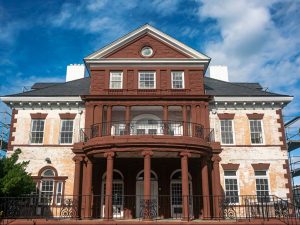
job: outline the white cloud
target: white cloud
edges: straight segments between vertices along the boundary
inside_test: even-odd
[[[216,21],[215,27],[218,28],[221,35],[221,40],[209,42],[206,46],[206,52],[212,59],[212,64],[217,64],[228,65],[230,77],[231,81],[252,81],[259,82],[268,87],[271,91],[282,92],[292,95],[297,95],[293,104],[287,108],[289,113],[296,113],[295,106],[300,106],[299,91],[295,92],[300,82],[300,59],[299,55],[300,39],[298,38],[300,34],[300,29],[297,23],[300,18],[297,11],[300,6],[300,2],[294,1],[287,1],[284,3],[276,1],[253,1],[241,0],[237,1],[233,0],[224,1],[212,0],[209,1],[201,0],[198,15],[201,20],[212,19]]]

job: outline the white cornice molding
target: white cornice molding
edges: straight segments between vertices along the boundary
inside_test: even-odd
[[[82,102],[82,100],[80,96],[76,97],[72,96],[68,97],[60,97],[62,96],[54,97],[41,97],[23,96],[3,96],[5,97],[0,97],[0,99],[4,102]]]
[[[154,36],[163,42],[167,43],[173,46],[177,49],[192,57],[192,58],[205,59],[209,61],[210,59],[209,57],[195,50],[180,42],[168,35],[147,24],[137,29],[118,39],[110,44],[99,50],[93,53],[85,58],[86,62],[90,59],[98,59],[104,56],[131,41],[137,37],[142,35],[146,33],[148,33]]]
[[[216,96],[212,99],[216,102],[281,102],[288,103],[292,101],[294,97],[290,96],[259,96],[245,97],[239,96],[235,97],[231,96],[221,97]]]
[[[201,59],[90,59],[86,60],[86,63],[89,63],[92,67],[94,63],[96,67],[99,64],[107,64],[105,65],[112,64],[159,64],[172,64],[176,65],[180,64],[189,65],[187,64],[193,65],[206,64],[210,61],[209,60]]]

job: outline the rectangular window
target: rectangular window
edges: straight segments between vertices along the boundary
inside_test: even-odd
[[[262,144],[263,142],[262,124],[262,121],[260,120],[250,120],[250,125],[251,139],[251,143],[254,144]]]
[[[51,205],[53,200],[52,197],[53,199],[54,182],[53,180],[43,180],[41,181],[40,194],[40,202],[43,204],[47,205]]]
[[[268,202],[270,201],[269,192],[269,183],[268,178],[267,171],[255,171],[256,185],[257,200],[260,202]]]
[[[172,81],[172,88],[175,89],[183,89],[184,87],[184,72],[180,71],[176,71],[171,73]]]
[[[61,182],[57,182],[56,193],[56,203],[57,205],[61,205],[62,201],[63,185],[63,183]]]
[[[34,119],[33,121],[32,119],[31,130],[31,143],[39,144],[43,143],[44,130],[44,126],[45,120],[41,119]]]
[[[61,124],[60,139],[60,143],[63,144],[68,144],[72,143],[73,139],[73,120],[61,120]]]
[[[156,87],[156,76],[155,72],[149,72],[145,71],[147,72],[139,72],[139,89],[155,89]]]
[[[222,120],[220,121],[221,129],[221,138],[222,144],[234,144],[233,133],[233,121],[231,120]]]
[[[233,203],[238,203],[239,201],[238,186],[237,171],[224,171],[225,183],[225,195],[228,202]]]
[[[123,73],[121,72],[111,72],[110,75],[110,89],[122,89],[123,87]]]

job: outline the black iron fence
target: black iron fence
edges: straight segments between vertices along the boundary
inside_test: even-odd
[[[102,218],[115,220],[122,219],[151,219],[155,220],[170,219],[175,219],[194,220],[198,219],[211,220],[233,220],[238,221],[245,220],[249,221],[256,220],[267,220],[276,219],[288,224],[299,224],[300,213],[299,208],[287,200],[282,199],[275,196],[208,196],[192,195],[194,196],[166,195],[152,196],[146,199],[142,196],[134,195],[123,195],[103,196],[99,195],[85,196],[63,196],[59,204],[54,203],[55,196],[43,196],[31,195],[33,196],[15,197],[0,197],[0,219],[39,219],[37,218],[49,219],[53,218],[60,219],[83,219],[87,218],[92,219],[98,219]],[[106,209],[105,201],[108,204]],[[184,207],[185,203],[189,207]]]
[[[146,120],[141,122],[139,121],[116,121],[94,124],[89,128],[81,129],[81,133],[80,138],[83,143],[92,138],[107,136],[112,136],[135,135],[158,135],[181,136],[196,137],[204,140],[208,142],[214,142],[214,134],[213,129],[205,128],[204,129],[203,125],[189,122],[164,120]]]

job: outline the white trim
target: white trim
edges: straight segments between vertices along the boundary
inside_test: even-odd
[[[260,170],[254,170],[255,186],[255,192],[256,192],[255,194],[257,195],[256,180],[256,178],[260,179],[258,178],[267,179],[268,181],[268,186],[269,190],[268,188],[269,196],[273,195],[271,193],[270,177],[269,174],[269,169],[264,169]],[[266,173],[266,175],[255,175],[255,171],[265,171]]]
[[[3,102],[7,102],[11,101],[12,102],[16,101],[21,102],[80,102],[82,101],[81,97],[73,97],[75,96],[65,97],[60,96],[54,97],[44,97],[22,96],[2,96],[4,97],[0,97],[0,98]]]
[[[239,176],[239,171],[237,170],[223,170],[224,181],[224,185],[225,197],[226,195],[226,181],[225,183],[226,177],[229,179],[236,179],[237,181],[237,188],[238,194],[237,199],[238,197],[238,202],[234,203],[235,204],[239,204],[240,202],[239,195],[240,197],[240,188],[239,181],[240,183]],[[235,171],[236,173],[236,175],[234,176],[225,176],[225,171]],[[233,204],[232,202],[231,204]]]
[[[139,176],[144,172],[144,169],[140,170],[137,174],[136,179],[136,181],[141,181],[137,179],[140,177]],[[156,173],[152,170],[150,172],[154,175],[155,179],[155,181],[158,181],[158,177]]]
[[[214,97],[214,101],[217,102],[254,102],[258,101],[269,102],[278,102],[276,101],[285,102],[289,102],[293,100],[293,97],[289,96],[267,96],[249,97],[244,96],[246,97],[236,96],[238,97],[232,96],[228,96],[224,97]]]
[[[38,145],[42,145],[44,144],[45,134],[46,119],[31,119],[30,135],[29,136],[29,144]],[[37,121],[39,120],[44,121],[43,130],[43,139],[41,143],[33,143],[32,140],[32,134],[33,130],[32,132],[33,125],[33,121]]]
[[[155,64],[170,63],[175,65],[180,63],[185,64],[196,64],[198,65],[202,63],[208,63],[209,61],[210,60],[194,59],[147,59],[123,59],[119,58],[121,59],[94,59],[86,60],[86,64],[87,63],[93,64],[91,63],[100,64],[145,64]],[[93,65],[90,66],[93,67]]]
[[[221,119],[219,120],[220,130],[220,141],[222,145],[235,145],[235,138],[234,123],[234,119]],[[232,132],[233,138],[233,143],[223,143],[222,138],[222,132],[221,121],[223,121],[226,120],[231,121]]]
[[[154,36],[163,42],[171,45],[180,51],[194,58],[197,58],[210,60],[211,59],[207,56],[195,50],[180,42],[166,34],[147,24],[129,33],[103,48],[93,53],[86,57],[85,56],[85,60],[89,59],[93,59],[100,58],[115,50],[120,47],[133,40],[137,37],[143,35],[144,33],[148,33]]]
[[[184,71],[171,71],[171,83],[172,89],[185,89],[185,80]],[[173,85],[173,77],[174,73],[181,73],[182,77],[182,88],[175,88]]]
[[[116,90],[117,89],[117,90],[122,89],[123,89],[123,72],[121,71],[110,71],[109,87],[109,89],[111,89]],[[112,82],[112,74],[118,74],[116,73],[121,74],[121,87],[120,88],[113,88],[112,85],[111,80]]]
[[[250,134],[250,141],[251,145],[265,145],[265,139],[264,130],[264,126],[263,119],[248,119],[249,122],[248,123]],[[250,121],[260,121],[261,124],[261,128],[262,132],[261,131],[262,139],[262,143],[252,143],[251,136],[251,126]]]
[[[154,71],[139,71],[138,74],[138,89],[144,90],[143,89],[149,90],[156,89],[156,72]],[[141,73],[153,73],[154,75],[154,87],[152,88],[141,88],[140,85],[140,77]]]

